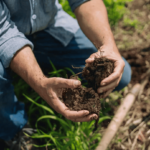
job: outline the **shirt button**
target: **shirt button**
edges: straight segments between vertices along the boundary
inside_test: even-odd
[[[38,17],[35,15],[36,14],[32,15],[32,19],[34,19],[34,20]]]

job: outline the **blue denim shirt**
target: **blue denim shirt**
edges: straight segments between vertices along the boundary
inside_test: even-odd
[[[44,30],[58,40],[65,46],[69,43],[74,34],[76,33],[79,28],[79,27],[76,20],[71,17],[66,13],[63,11],[61,6],[58,2],[58,0],[0,0],[0,60],[5,68],[9,67],[11,60],[17,51],[24,47],[25,45],[29,45],[33,50],[33,45],[25,36],[25,35],[29,35],[34,33],[38,31]],[[68,0],[72,10],[73,12],[78,6],[87,1],[88,0]]]

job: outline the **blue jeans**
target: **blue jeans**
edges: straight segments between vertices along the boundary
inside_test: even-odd
[[[97,51],[95,47],[82,32],[80,29],[79,29],[70,42],[68,46],[64,47],[59,41],[55,39],[47,33],[43,31],[39,32],[27,37],[28,38],[32,41],[35,47],[34,49],[34,53],[36,57],[38,62],[43,70],[47,70],[45,69],[51,70],[50,61],[51,60],[58,70],[59,69],[64,67],[68,67],[73,68],[70,66],[84,67],[85,63],[85,59],[87,59],[91,54],[96,52]],[[4,68],[0,60],[0,139],[7,140],[9,140],[14,137],[15,134],[20,131],[27,122],[27,116],[24,109],[24,104],[20,102],[18,102],[16,96],[15,96],[13,87],[11,83],[10,70]],[[123,88],[130,82],[131,78],[131,70],[130,66],[124,58],[125,63],[125,67],[123,75],[121,80],[116,90],[119,90]],[[72,69],[76,72],[81,72],[82,68],[80,69]]]

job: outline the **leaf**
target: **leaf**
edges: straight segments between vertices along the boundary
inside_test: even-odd
[[[67,67],[63,68],[71,72],[73,76],[74,75],[75,75],[74,71]]]
[[[45,119],[53,119],[58,121],[62,124],[61,125],[67,126],[66,127],[70,128],[70,127],[65,121],[61,119],[56,116],[50,115],[44,115],[46,116],[42,116],[39,118],[38,119],[36,125],[40,120]]]
[[[33,144],[34,147],[42,147],[53,146],[55,144],[53,144],[47,143],[49,144],[39,145]]]
[[[112,117],[108,116],[103,116],[105,117],[101,117],[98,122],[98,124],[99,124],[105,120],[110,119],[112,119]]]
[[[30,101],[39,107],[40,107],[45,110],[49,112],[49,113],[54,115],[54,114],[53,110],[52,110],[46,106],[40,104],[36,102],[24,94],[22,95],[25,97]]]
[[[54,65],[50,59],[50,63],[54,71],[56,71],[57,78],[58,77],[60,77],[60,75],[55,66]]]

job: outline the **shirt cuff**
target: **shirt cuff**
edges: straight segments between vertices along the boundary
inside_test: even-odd
[[[33,44],[27,39],[24,37],[12,37],[0,46],[0,52],[2,57],[1,58],[2,63],[5,68],[8,68],[12,59],[17,51],[18,51],[22,48],[27,45],[29,45],[31,48],[32,49],[34,48]]]
[[[74,13],[74,10],[83,3],[88,1],[90,0],[68,0],[71,8]]]

